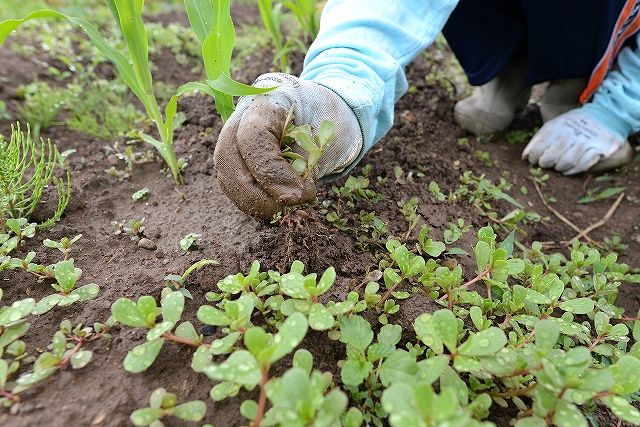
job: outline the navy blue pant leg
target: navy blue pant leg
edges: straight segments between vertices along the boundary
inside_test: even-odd
[[[514,55],[525,55],[528,63],[527,79],[531,85],[549,80],[576,78],[588,78],[606,49],[613,29],[625,1],[621,0],[461,0],[453,12],[443,31],[444,35],[467,75],[472,85],[481,85],[494,78]]]

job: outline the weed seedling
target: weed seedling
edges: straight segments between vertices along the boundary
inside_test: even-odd
[[[142,220],[132,219],[126,222],[120,222],[114,221],[111,223],[115,230],[114,235],[120,235],[122,234],[130,236],[132,241],[139,241],[144,235],[145,228],[144,224],[145,218],[140,219]]]
[[[291,161],[291,165],[295,171],[302,175],[305,180],[312,178],[314,168],[320,159],[322,155],[333,141],[335,137],[335,125],[330,121],[324,120],[320,124],[317,134],[312,134],[312,129],[309,124],[298,126],[290,125],[285,124],[281,146],[283,147],[283,156]],[[306,153],[306,158],[294,151],[293,142]],[[293,107],[288,116],[291,117],[293,112]],[[288,124],[291,119],[287,119]]]
[[[147,329],[146,342],[135,347],[128,353],[123,363],[125,370],[135,373],[145,371],[155,360],[166,341],[172,341],[181,344],[197,347],[201,344],[202,338],[196,331],[193,325],[189,321],[178,323],[184,309],[184,293],[168,290],[163,295],[160,308],[158,308],[155,299],[150,296],[142,296],[135,302],[126,298],[120,298],[112,305],[111,310],[115,320],[125,325],[132,327]],[[158,323],[156,319],[160,313],[163,321]]]
[[[46,238],[43,242],[43,245],[50,248],[54,248],[60,250],[64,255],[64,259],[68,261],[73,244],[77,242],[82,236],[80,233],[71,239],[64,237],[58,241],[54,241]]]
[[[201,234],[193,233],[189,233],[180,240],[179,245],[183,252],[187,252],[194,249],[198,248],[198,246],[202,236]]]
[[[131,197],[135,202],[143,200],[146,200],[150,192],[150,190],[149,189],[145,187],[133,193]]]
[[[586,204],[604,200],[608,199],[624,191],[627,187],[609,187],[599,192],[599,188],[595,188],[587,190],[586,195],[578,200],[578,203],[582,204]]]
[[[179,291],[183,293],[186,297],[191,299],[193,298],[190,292],[184,287],[189,276],[196,270],[208,265],[217,265],[220,263],[216,260],[204,259],[193,264],[181,275],[174,275],[174,274],[165,276],[164,280],[167,282],[167,287],[174,291]]]
[[[39,139],[40,132],[48,130],[52,125],[65,104],[70,93],[63,89],[55,89],[44,82],[34,82],[25,86],[21,86],[18,90],[18,95],[24,98],[24,103],[18,112],[23,121],[30,124],[33,128],[34,139]]]
[[[149,407],[137,409],[130,415],[130,419],[134,426],[159,426],[163,425],[160,421],[162,418],[171,416],[186,421],[199,421],[205,416],[206,406],[204,402],[199,400],[178,404],[176,395],[168,392],[163,388],[158,388],[152,392],[149,401]]]

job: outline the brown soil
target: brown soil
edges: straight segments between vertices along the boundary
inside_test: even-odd
[[[329,265],[335,265],[339,277],[331,298],[341,298],[375,266],[370,252],[359,250],[353,234],[335,230],[322,219],[317,208],[306,208],[310,218],[275,226],[255,221],[237,210],[218,187],[212,156],[221,124],[210,98],[197,96],[180,99],[179,109],[188,117],[183,127],[176,131],[175,146],[178,155],[188,159],[184,185],[178,188],[157,163],[135,166],[130,180],[121,183],[104,172],[108,161],[100,148],[110,142],[97,141],[58,125],[46,132],[62,150],[73,147],[79,151],[70,160],[73,176],[72,202],[61,222],[48,233],[42,233],[24,250],[35,249],[43,261],[56,261],[53,251],[43,251],[40,240],[83,234],[72,254],[84,274],[82,283],[97,282],[101,288],[99,296],[91,301],[52,311],[34,320],[26,342],[33,355],[45,348],[63,318],[87,324],[108,319],[111,305],[118,297],[159,296],[165,274],[180,273],[193,262],[203,258],[217,259],[221,265],[205,268],[191,276],[187,286],[195,298],[187,303],[184,318],[199,326],[194,310],[204,302],[204,294],[226,275],[246,270],[253,259],[258,259],[264,268],[284,270],[294,258],[302,260],[310,272],[320,272]],[[376,211],[395,235],[403,235],[407,224],[397,208],[397,202],[417,196],[423,221],[433,227],[438,238],[449,222],[462,218],[475,228],[486,225],[486,219],[465,204],[437,203],[426,187],[432,179],[439,183],[445,193],[456,188],[461,173],[468,169],[495,179],[507,170],[518,200],[550,220],[529,228],[530,234],[524,241],[563,241],[577,234],[548,212],[529,181],[529,166],[519,159],[523,146],[508,145],[500,136],[485,145],[463,133],[452,121],[453,100],[439,87],[424,81],[433,64],[423,56],[410,67],[408,77],[417,90],[403,98],[397,106],[396,125],[352,173],[359,174],[363,164],[372,164],[372,177],[390,177],[383,185],[372,180],[372,188],[384,195],[382,202],[356,207]],[[133,410],[146,404],[151,390],[163,386],[183,399],[203,399],[208,405],[207,421],[217,426],[239,426],[243,423],[238,411],[239,403],[253,392],[221,403],[213,403],[207,395],[213,383],[190,369],[191,350],[168,342],[152,367],[143,374],[128,374],[121,366],[126,353],[145,338],[142,331],[117,327],[111,341],[101,340],[94,347],[94,361],[79,371],[64,370],[26,396],[17,416],[0,412],[0,426],[124,426]],[[607,226],[591,234],[596,240],[606,237],[608,231],[617,231],[629,246],[623,259],[633,266],[640,266],[640,239],[630,237],[638,235],[640,190],[637,167],[613,175],[606,185],[626,186],[628,196]],[[543,191],[559,200],[553,206],[582,228],[604,216],[612,200],[579,206],[576,201],[593,182],[593,177],[568,178],[553,173]],[[17,86],[32,80],[34,72],[46,79],[45,69],[5,48],[0,49],[0,99],[8,99],[13,114],[18,102],[11,99]],[[312,333],[302,345],[313,352],[317,368],[337,372],[336,362],[343,357],[343,346],[327,339],[325,334]],[[51,291],[23,273],[2,273],[6,302],[28,296],[40,299]],[[145,217],[146,235],[159,246],[156,252],[142,250],[126,237],[115,236],[111,222]],[[390,320],[408,329],[416,316],[435,307],[425,296],[415,295]],[[239,78],[248,82],[272,68],[270,56],[266,53],[243,70]],[[640,308],[640,293],[624,284],[618,301],[632,314]],[[184,255],[178,247],[179,240],[190,231],[203,234],[200,248]],[[412,184],[395,183],[394,167],[425,173]],[[531,129],[539,121],[535,107],[522,115],[513,127]],[[488,151],[496,164],[492,167],[483,166],[471,153],[477,149]],[[134,203],[130,195],[144,186],[151,190],[148,203]],[[491,420],[504,427],[514,411],[496,411]],[[168,80],[177,84],[185,81],[173,62]],[[602,426],[618,425],[606,412],[600,417]],[[475,238],[468,232],[459,246],[468,249]],[[473,272],[472,259],[460,257],[469,275]],[[458,137],[470,137],[471,149],[457,144]],[[320,201],[330,197],[329,186],[320,189]],[[529,189],[527,197],[516,191],[523,185]],[[0,130],[6,133],[9,123],[3,123]]]

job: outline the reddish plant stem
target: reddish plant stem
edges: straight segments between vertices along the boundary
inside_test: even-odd
[[[173,341],[178,343],[192,346],[196,347],[200,345],[198,344],[185,338],[179,337],[169,332],[167,332],[162,335],[162,337],[168,340]]]
[[[400,276],[400,281],[387,290],[381,299],[377,304],[377,306],[383,305],[385,301],[390,297],[392,293],[400,284],[404,280],[404,276]]]
[[[640,316],[635,316],[637,317],[622,317],[618,319],[611,319],[613,320],[630,321],[636,321],[640,320]]]
[[[262,366],[262,375],[260,385],[260,392],[256,414],[253,425],[253,427],[259,427],[265,411],[266,403],[266,385],[268,381],[269,377],[269,366]]]
[[[447,291],[448,309],[451,310],[452,310],[453,306],[452,295],[451,296],[451,291],[449,288]]]
[[[471,285],[477,282],[487,276],[491,273],[491,267],[487,267],[484,271],[477,275],[476,277],[461,285],[461,287],[466,287]]]
[[[591,344],[588,348],[589,351],[593,351],[594,348],[602,341],[603,337],[604,336],[598,336]]]
[[[14,394],[7,391],[1,390],[0,391],[0,396],[6,397],[7,398],[15,402],[21,401],[20,400],[20,398],[18,394]]]
[[[60,368],[66,366],[69,362],[72,356],[80,350],[84,344],[84,340],[80,339],[72,350],[58,363],[58,367]]]
[[[534,383],[523,388],[508,390],[504,392],[491,392],[490,395],[496,397],[502,397],[500,398],[519,396],[527,395],[535,388],[536,384]]]

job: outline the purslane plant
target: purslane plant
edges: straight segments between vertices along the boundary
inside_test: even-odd
[[[296,126],[289,122],[293,116],[293,108],[284,127],[282,142],[282,156],[290,160],[292,168],[306,179],[312,178],[314,168],[322,155],[333,141],[335,136],[335,126],[331,121],[327,120],[322,121],[318,129],[317,134],[313,134],[311,126],[308,124]],[[293,150],[291,145],[295,142],[306,154],[306,158]]]
[[[74,369],[80,369],[84,367],[92,360],[93,352],[85,348],[86,344],[90,343],[98,339],[110,337],[109,330],[113,324],[110,319],[105,323],[96,323],[92,326],[84,326],[79,324],[74,327],[69,320],[61,322],[59,330],[54,334],[48,351],[41,353],[35,361],[32,370],[23,373],[14,380],[10,378],[19,370],[21,361],[27,354],[24,342],[16,340],[25,333],[30,324],[15,319],[3,332],[2,320],[0,323],[0,351],[7,340],[14,340],[6,347],[8,355],[13,356],[13,361],[9,362],[5,359],[0,359],[0,406],[9,407],[20,401],[20,395],[60,370],[70,366]],[[18,317],[15,310],[19,311],[22,317],[27,315],[28,307],[33,305],[33,301],[24,300],[18,304],[14,303],[9,310],[0,311],[0,318],[4,314],[14,319]]]
[[[55,145],[49,140],[45,141],[41,139],[39,143],[32,140],[28,125],[26,134],[22,131],[19,122],[16,126],[12,126],[11,137],[8,142],[0,135],[0,233],[7,233],[7,220],[11,219],[19,221],[24,221],[28,220],[40,204],[45,188],[50,185],[54,185],[57,195],[57,205],[54,213],[50,218],[39,224],[38,228],[45,229],[50,227],[59,220],[69,201],[70,195],[70,175],[66,173],[66,179],[57,176],[59,154]],[[9,232],[13,231],[15,235],[20,234],[10,227]]]
[[[346,410],[348,401],[347,395],[332,383],[332,376],[329,372],[322,373],[313,369],[313,356],[308,350],[298,349],[293,356],[293,367],[289,369],[280,377],[271,379],[265,387],[268,400],[271,404],[271,408],[267,411],[261,424],[263,426],[273,426],[284,425],[297,427],[308,426],[330,426],[359,427],[362,422],[362,414],[356,407]],[[241,408],[241,414],[250,420],[255,420],[258,408],[254,401],[246,401]]]
[[[146,426],[159,427],[163,425],[160,421],[163,417],[171,416],[186,421],[199,421],[204,417],[206,410],[206,404],[202,401],[198,400],[177,404],[177,398],[175,394],[167,392],[165,388],[158,388],[152,392],[149,401],[149,407],[137,409],[130,415],[130,419],[134,426]]]

